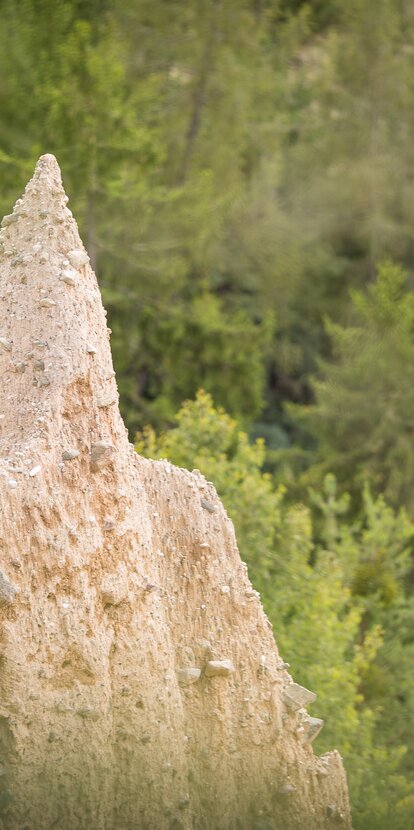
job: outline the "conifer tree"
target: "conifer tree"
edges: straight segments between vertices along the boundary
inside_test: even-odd
[[[376,493],[382,493],[393,505],[413,507],[414,454],[412,449],[414,398],[414,295],[408,286],[406,274],[397,266],[389,262],[380,267],[375,281],[363,292],[353,292],[352,297],[354,311],[352,324],[344,327],[327,320],[326,329],[331,341],[333,358],[320,364],[320,374],[313,382],[315,405],[294,409],[301,423],[318,445],[313,456],[314,464],[304,479],[316,479],[325,471],[332,470],[347,489],[361,488],[367,478]]]

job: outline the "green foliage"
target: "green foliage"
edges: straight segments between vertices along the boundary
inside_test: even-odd
[[[414,612],[414,605],[406,590],[414,526],[403,511],[397,514],[381,498],[374,500],[366,488],[359,522],[348,520],[349,497],[338,495],[334,476],[326,476],[322,489],[310,493],[310,506],[286,503],[283,487],[275,490],[271,477],[262,471],[265,450],[260,439],[250,446],[247,436],[223,410],[214,408],[210,395],[200,391],[194,401],[187,401],[177,415],[176,426],[158,437],[151,426],[138,436],[137,451],[153,458],[166,457],[180,466],[196,467],[214,483],[235,525],[241,556],[246,560],[253,583],[259,588],[282,654],[289,659],[296,679],[318,693],[318,712],[327,722],[318,743],[321,752],[336,745],[344,755],[352,794],[355,828],[388,830],[390,817],[395,815],[395,826],[403,830],[414,817],[413,806],[414,791],[406,775],[414,767],[414,749],[409,728],[412,700],[409,668],[412,652],[404,653],[402,665],[397,665],[401,655],[400,629],[403,618],[408,638],[408,623]],[[366,583],[361,576],[367,572],[371,576]],[[397,698],[405,700],[399,712]]]
[[[365,292],[353,292],[355,315],[351,325],[341,326],[328,321],[327,328],[332,344],[333,360],[321,362],[320,378],[313,382],[315,405],[297,410],[304,427],[317,442],[316,465],[310,472],[310,477],[318,477],[321,471],[333,469],[349,489],[359,488],[368,477],[376,492],[382,492],[394,505],[405,504],[412,508],[413,504],[412,482],[414,474],[414,456],[412,448],[414,396],[414,296],[406,286],[406,275],[397,267],[389,262],[380,267],[377,278]]]
[[[206,291],[167,308],[138,310],[139,329],[127,352],[123,349],[118,357],[119,342],[133,327],[124,330],[116,318],[114,324],[115,359],[124,360],[120,388],[125,400],[135,405],[135,410],[126,409],[130,426],[138,425],[143,416],[143,406],[146,418],[154,423],[172,423],[175,410],[186,397],[195,394],[198,382],[202,381],[207,389],[215,393],[217,399],[229,411],[248,421],[253,419],[261,409],[264,381],[264,356],[272,330],[272,321],[270,317],[260,325],[253,324],[242,309],[231,314],[224,310],[222,302],[210,292]],[[136,387],[136,375],[141,376],[141,390]],[[143,398],[139,399],[138,391]]]

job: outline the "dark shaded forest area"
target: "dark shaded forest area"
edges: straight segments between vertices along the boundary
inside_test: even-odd
[[[316,751],[338,746],[347,767],[356,830],[408,830],[414,827],[414,558],[414,143],[414,7],[411,0],[123,0],[0,0],[0,214],[9,213],[41,153],[53,152],[60,162],[71,206],[98,276],[107,309],[124,417],[140,452],[200,470],[215,484],[235,524],[242,555],[274,625],[277,643],[299,681],[318,692],[318,713],[326,720]]]

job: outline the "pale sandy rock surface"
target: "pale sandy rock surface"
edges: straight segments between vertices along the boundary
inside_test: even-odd
[[[65,197],[56,160],[48,154],[40,159],[33,178],[0,232],[0,763],[0,830],[311,830],[350,826],[346,781],[340,757],[336,752],[317,758],[307,736],[307,717],[287,692],[292,681],[277,651],[271,629],[239,556],[232,526],[213,488],[202,476],[136,456],[120,416],[105,316],[97,284]]]

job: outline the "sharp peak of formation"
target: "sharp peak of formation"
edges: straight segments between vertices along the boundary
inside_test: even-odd
[[[349,830],[351,824],[345,774],[337,751],[317,757],[311,745],[323,722],[305,711],[315,696],[294,682],[277,650],[270,626],[238,552],[234,531],[214,488],[202,475],[140,458],[129,443],[119,410],[106,321],[97,283],[65,196],[57,160],[44,154],[13,213],[3,219],[0,237],[0,486],[2,505],[0,528],[0,830],[48,830],[55,825],[64,830],[250,830],[281,827],[287,830],[321,830],[339,825]]]

